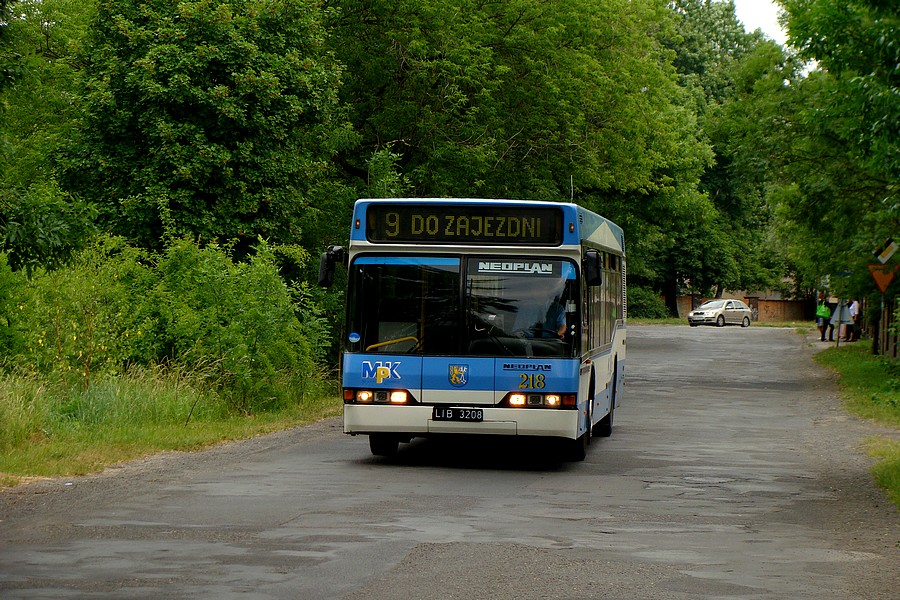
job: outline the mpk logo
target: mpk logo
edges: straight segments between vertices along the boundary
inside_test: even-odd
[[[387,379],[401,379],[398,369],[402,362],[382,361],[371,362],[366,360],[362,364],[362,371],[361,375],[363,379],[375,379],[376,383],[380,384]]]

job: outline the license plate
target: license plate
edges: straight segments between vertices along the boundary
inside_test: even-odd
[[[483,422],[483,409],[477,408],[442,407],[433,407],[433,420],[438,421],[452,421],[479,422]]]

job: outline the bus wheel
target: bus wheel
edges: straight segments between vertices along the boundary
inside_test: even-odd
[[[568,459],[573,462],[579,462],[585,460],[590,438],[590,432],[588,430],[578,438],[574,440],[566,440],[568,444]]]
[[[584,445],[587,447],[590,445],[592,437],[593,427],[592,419],[593,405],[593,397],[589,402],[586,414],[586,429],[584,435],[585,441]]]
[[[610,437],[612,433],[614,410],[614,406],[610,405],[610,412],[597,423],[594,434],[598,437]]]
[[[616,398],[617,380],[617,367],[613,374],[611,384],[612,389],[610,396],[610,408],[609,413],[598,422],[594,431],[594,435],[598,437],[610,437],[612,433]]]
[[[370,449],[373,455],[389,457],[397,454],[400,439],[393,435],[387,434],[369,434],[369,441]]]

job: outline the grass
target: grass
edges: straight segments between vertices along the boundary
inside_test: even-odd
[[[340,413],[342,403],[336,392],[320,379],[311,380],[305,393],[288,402],[251,415],[237,410],[202,381],[179,373],[145,370],[95,382],[86,390],[70,390],[31,378],[10,376],[0,379],[0,488],[38,477],[76,476],[98,471],[110,465],[164,451],[187,451],[205,448],[229,440],[243,439],[304,424]]]
[[[815,355],[816,361],[840,374],[841,391],[846,409],[853,414],[893,428],[900,428],[900,361],[872,355],[869,344],[857,343],[824,350]],[[900,509],[900,441],[886,437],[873,437],[865,440],[864,447],[868,454],[877,460],[872,469],[873,478],[887,493],[896,506]]]
[[[629,317],[627,321],[628,324],[637,325],[687,325],[687,319],[677,318],[650,319],[646,318],[637,318]]]
[[[900,363],[894,364],[887,358],[871,355],[871,344],[863,342],[843,345],[839,348],[831,347],[816,354],[816,361],[840,374],[840,384],[846,407],[852,414],[896,428],[900,427]]]

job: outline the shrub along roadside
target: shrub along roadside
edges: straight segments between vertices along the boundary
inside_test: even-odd
[[[122,374],[134,366],[166,365],[203,375],[236,412],[250,413],[287,406],[302,399],[307,381],[317,373],[318,349],[329,344],[329,329],[308,300],[309,295],[302,285],[290,288],[280,276],[273,251],[262,241],[247,262],[234,262],[227,251],[214,245],[201,248],[186,239],[172,242],[159,257],[134,249],[119,238],[104,237],[78,255],[71,266],[48,273],[39,273],[20,287],[4,281],[4,265],[0,263],[0,294],[6,330],[0,341],[4,346],[3,365],[7,373],[22,373],[86,391],[99,377]],[[18,275],[7,271],[5,280]]]
[[[840,375],[840,384],[845,406],[852,414],[895,428],[900,428],[900,361],[871,355],[866,344],[851,344],[836,348],[830,348],[816,354],[815,358],[818,363],[835,371]],[[900,510],[900,440],[884,437],[873,437],[865,441],[865,448],[870,455],[878,460],[872,468],[873,476],[878,484],[885,489],[890,498]]]
[[[261,241],[247,262],[234,262],[227,251],[214,245],[201,248],[186,239],[172,242],[161,255],[150,255],[112,237],[102,237],[78,255],[70,266],[51,272],[36,272],[31,279],[11,270],[0,253],[0,477],[81,474],[117,461],[160,450],[185,449],[282,428],[339,412],[338,394],[321,368],[321,348],[327,347],[331,335],[308,290],[301,284],[290,286],[280,277],[274,250]],[[288,257],[301,264],[308,257],[298,248],[279,249],[281,261]]]
[[[627,290],[627,296],[629,316],[634,318],[645,319],[665,319],[669,317],[668,310],[659,294],[650,289],[633,286],[629,286]]]

